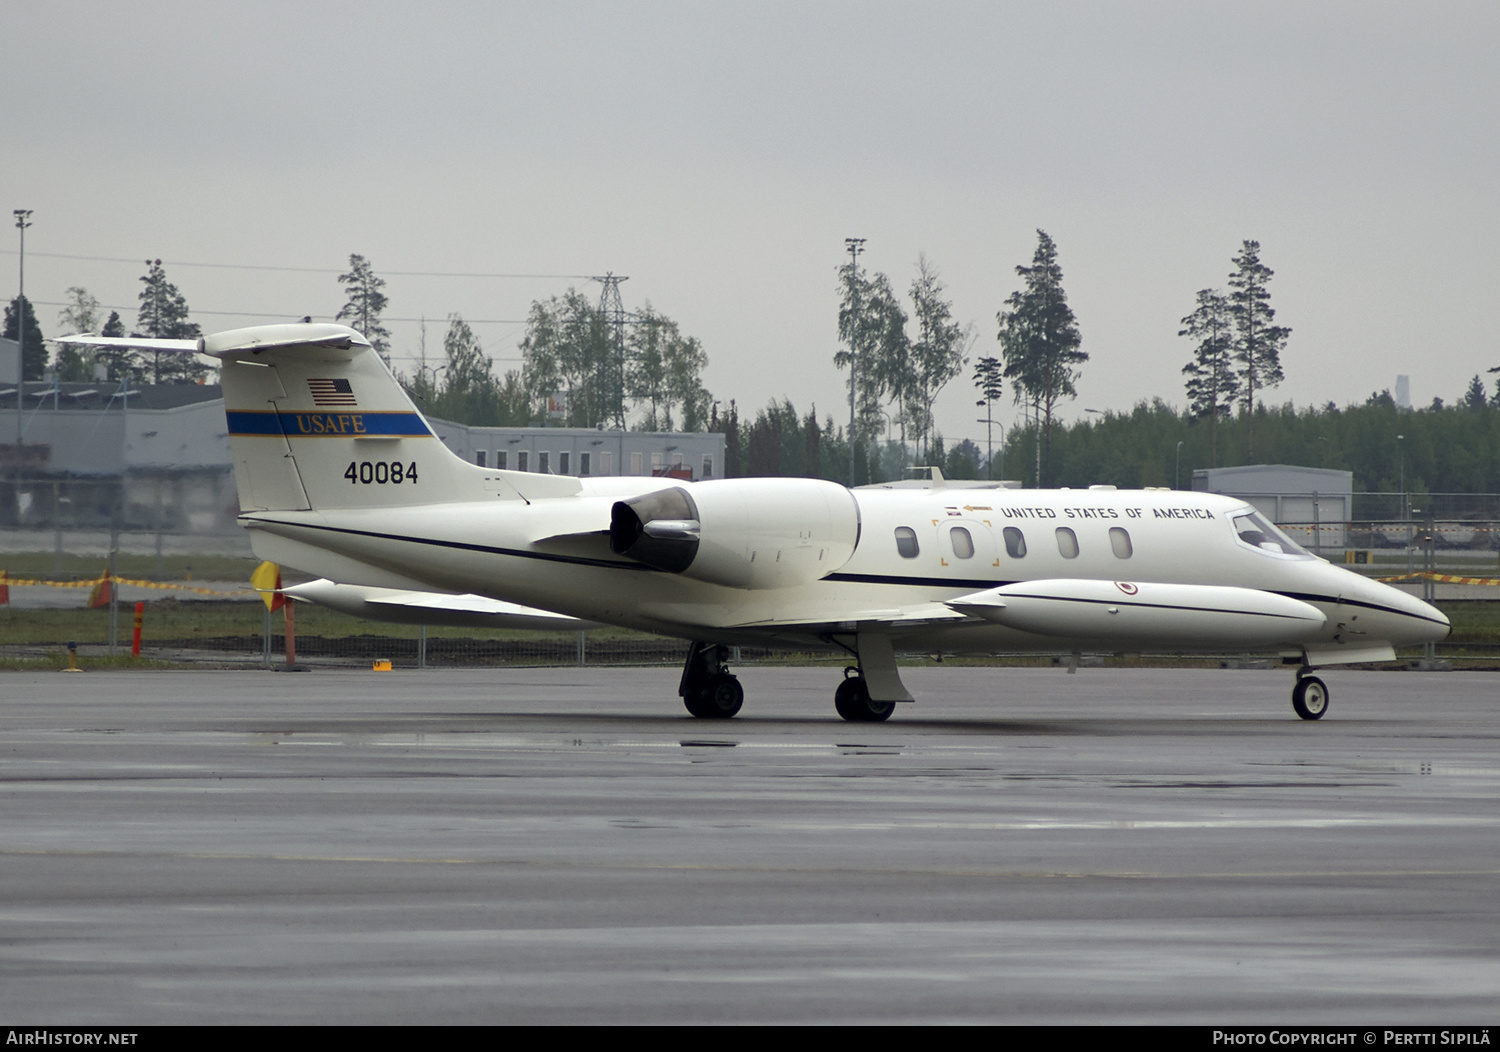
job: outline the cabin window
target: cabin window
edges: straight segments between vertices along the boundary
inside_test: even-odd
[[[956,557],[963,559],[972,558],[975,552],[974,542],[969,531],[963,527],[954,527],[949,532],[950,543]]]
[[[1115,556],[1121,559],[1129,559],[1133,553],[1133,546],[1127,530],[1120,527],[1112,527],[1109,531],[1109,535],[1112,549]]]
[[[1022,559],[1026,554],[1026,545],[1024,537],[1021,531],[1014,527],[1006,527],[1003,531],[1003,536],[1007,552],[1011,558]]]
[[[909,559],[916,558],[919,553],[919,545],[915,531],[908,527],[898,527],[895,531],[895,536],[898,553],[901,557]]]
[[[1063,557],[1069,559],[1076,558],[1079,553],[1078,541],[1075,532],[1069,527],[1058,527],[1055,532],[1059,550]]]

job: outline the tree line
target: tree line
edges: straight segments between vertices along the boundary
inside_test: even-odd
[[[106,318],[98,299],[82,286],[67,288],[64,305],[58,316],[59,335],[88,334],[109,337],[138,337],[160,339],[195,339],[201,335],[200,326],[189,321],[187,302],[175,285],[168,280],[160,259],[146,261],[147,273],[141,277],[140,304],[136,326],[128,332],[119,312],[112,309]],[[170,383],[201,382],[212,370],[192,355],[122,348],[89,348],[63,344],[50,358],[51,371],[62,382],[92,382],[99,376],[116,383],[125,378],[136,383]],[[49,369],[49,354],[31,302],[18,296],[5,308],[3,337],[16,340],[24,325],[23,380],[36,382],[45,378]]]
[[[1451,409],[1438,400],[1417,413],[1398,411],[1388,392],[1376,393],[1363,405],[1309,409],[1267,405],[1265,393],[1283,380],[1280,358],[1292,330],[1276,322],[1258,241],[1243,241],[1224,289],[1201,289],[1178,334],[1192,343],[1192,357],[1183,369],[1188,405],[1182,412],[1160,400],[1070,424],[1058,423],[1060,403],[1075,396],[1080,370],[1089,358],[1065,292],[1057,244],[1041,229],[1031,263],[1014,268],[1021,283],[996,314],[998,354],[976,356],[971,377],[986,424],[985,449],[968,439],[948,446],[934,423],[933,407],[940,392],[971,364],[975,327],[957,321],[936,266],[921,256],[903,297],[885,273],[871,273],[858,264],[863,242],[851,242],[850,260],[837,269],[837,366],[854,392],[852,418],[798,411],[789,399],[773,401],[742,422],[737,402],[717,403],[701,381],[708,358],[702,343],[648,303],[638,312],[610,312],[575,289],[531,304],[521,345],[522,368],[498,373],[471,326],[458,314],[449,315],[440,353],[429,365],[424,329],[415,372],[398,376],[424,411],[465,424],[500,426],[540,425],[723,432],[727,475],[811,475],[854,485],[901,478],[913,463],[936,464],[949,478],[1026,477],[1036,485],[1188,485],[1193,468],[1281,461],[1353,470],[1362,489],[1393,488],[1391,458],[1404,467],[1412,485],[1453,492],[1500,489],[1492,431],[1500,414],[1500,383],[1492,398],[1478,375]],[[97,369],[111,380],[191,382],[207,371],[193,356],[61,347],[50,364],[60,380],[91,380]],[[365,256],[350,254],[348,271],[337,276],[345,301],[335,317],[362,332],[389,365],[385,285]],[[159,260],[147,260],[133,336],[193,338],[201,331]],[[84,288],[72,287],[58,321],[63,331],[127,335],[118,311],[103,319],[98,301]],[[27,325],[25,378],[42,379],[48,365],[44,343],[29,302],[13,300],[5,315],[5,335],[14,339],[19,318]],[[1024,417],[993,442],[994,409],[1008,390]]]

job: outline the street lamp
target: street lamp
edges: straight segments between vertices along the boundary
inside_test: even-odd
[[[853,294],[850,341],[850,367],[851,371],[850,388],[849,467],[849,483],[851,487],[855,485],[856,417],[857,371],[859,345],[859,317],[857,257],[863,250],[865,238],[846,238],[846,247],[851,257],[850,289]]]
[[[1176,460],[1174,468],[1174,489],[1180,489],[1180,452],[1185,440],[1179,440],[1176,444]]]
[[[19,476],[21,464],[20,458],[22,439],[23,413],[24,349],[25,330],[24,265],[24,230],[30,226],[31,209],[13,209],[16,225],[20,232],[19,285],[16,309],[17,342],[16,406],[17,412],[17,423],[15,453],[16,472]]]
[[[1005,448],[1004,427],[1002,423],[987,417],[976,421],[987,425],[988,446],[988,473],[990,477],[990,481],[994,481],[994,456],[992,435],[988,429],[992,427],[999,427],[1001,431],[1001,445],[1000,458],[1001,480],[1004,481],[1004,458]]]

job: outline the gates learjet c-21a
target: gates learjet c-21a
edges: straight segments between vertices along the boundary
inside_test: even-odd
[[[341,325],[303,323],[246,328],[176,345],[218,357],[242,515],[258,557],[325,577],[307,596],[386,609],[413,603],[410,592],[470,594],[524,607],[516,616],[617,625],[690,640],[679,692],[694,717],[729,718],[740,710],[744,690],[724,665],[732,644],[845,651],[854,661],[834,695],[837,712],[847,720],[883,720],[910,697],[894,660],[897,649],[950,653],[1055,650],[1275,651],[1300,662],[1292,698],[1298,716],[1316,720],[1327,710],[1328,688],[1310,672],[1319,666],[1395,659],[1394,648],[1442,639],[1450,628],[1443,614],[1417,599],[1311,556],[1241,500],[1193,491],[1051,490],[948,488],[938,476],[925,488],[859,488],[805,478],[747,478],[697,481],[627,477],[580,478],[492,469],[469,464],[445,448],[363,336]]]

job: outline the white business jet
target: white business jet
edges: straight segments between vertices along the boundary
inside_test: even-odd
[[[1320,666],[1394,660],[1395,648],[1443,639],[1450,629],[1445,615],[1414,597],[1311,556],[1241,499],[1178,491],[973,489],[946,485],[938,473],[923,487],[859,488],[803,478],[743,478],[695,482],[650,478],[576,478],[472,466],[446,449],[364,337],[341,325],[303,323],[246,328],[177,344],[219,358],[243,524],[259,557],[326,578],[304,588],[304,597],[401,621],[472,615],[492,624],[619,625],[690,641],[678,692],[692,716],[725,719],[740,711],[744,691],[725,665],[732,645],[844,651],[851,660],[833,700],[844,720],[879,722],[912,697],[899,678],[896,651],[949,652],[1168,650],[1175,652],[1272,651],[1297,665],[1292,706],[1304,720],[1323,717],[1330,693],[1313,671]]]

